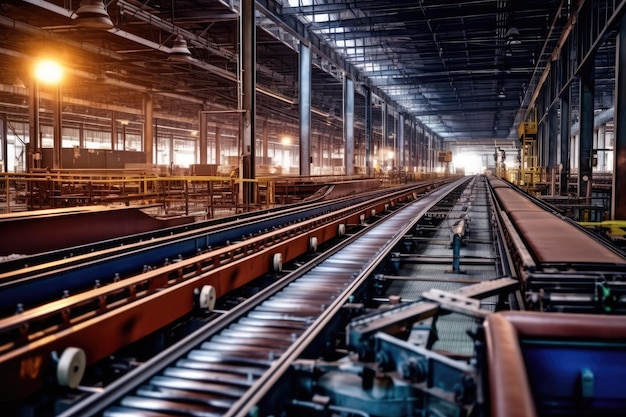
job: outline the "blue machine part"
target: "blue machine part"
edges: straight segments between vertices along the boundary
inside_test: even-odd
[[[252,221],[234,226],[209,227],[189,233],[178,239],[169,240],[165,243],[150,245],[126,253],[122,256],[100,258],[87,264],[82,264],[78,267],[72,266],[49,273],[44,273],[23,279],[19,279],[12,283],[4,283],[0,291],[0,314],[9,315],[15,312],[18,304],[26,310],[42,303],[53,301],[62,298],[65,292],[72,295],[95,286],[96,279],[103,284],[112,282],[117,273],[122,278],[129,275],[140,273],[143,265],[154,267],[163,265],[166,258],[171,261],[180,256],[187,257],[195,255],[211,246],[216,247],[224,244],[228,241],[236,241],[245,236],[267,229],[294,222],[304,218],[316,216],[326,212],[337,210],[371,199],[371,197],[365,196],[358,199],[323,205],[317,205],[307,210],[302,210],[281,215],[277,212],[276,217],[268,216],[261,220]],[[234,221],[232,217],[223,221]]]
[[[536,410],[539,416],[601,416],[623,416],[626,409],[626,390],[624,386],[624,377],[626,377],[626,341],[620,343],[585,341],[557,341],[523,340],[521,346],[529,383],[534,399]]]

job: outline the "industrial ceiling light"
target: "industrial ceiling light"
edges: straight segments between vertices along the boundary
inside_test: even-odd
[[[513,26],[509,28],[505,34],[505,37],[507,45],[517,45],[521,44],[520,36],[520,32],[519,31],[516,27]]]
[[[47,84],[55,85],[59,83],[63,77],[63,68],[58,62],[46,59],[38,62],[35,64],[34,71],[35,78],[40,81]]]
[[[500,88],[498,95],[498,98],[502,99],[506,98],[506,96],[503,88]]]
[[[106,10],[102,0],[82,0],[79,8],[76,12],[75,23],[76,27],[91,29],[107,30],[113,28],[114,26]]]
[[[169,60],[174,61],[188,61],[192,60],[191,52],[188,48],[187,43],[183,36],[181,34],[177,34],[176,38],[175,38],[173,46],[170,51],[170,55]]]

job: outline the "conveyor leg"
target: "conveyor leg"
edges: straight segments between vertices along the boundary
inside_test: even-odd
[[[462,238],[460,234],[456,233],[453,236],[452,246],[453,252],[453,265],[452,270],[447,272],[461,274],[465,272],[460,270],[460,251],[462,242]]]

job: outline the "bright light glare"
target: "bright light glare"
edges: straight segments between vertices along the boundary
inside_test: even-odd
[[[290,145],[291,143],[291,138],[288,136],[283,136],[281,139],[281,143],[284,145]]]
[[[479,174],[485,169],[482,165],[482,159],[479,155],[471,153],[459,153],[454,156],[453,161],[455,167],[464,169],[466,175],[471,175]]]
[[[61,81],[63,71],[61,66],[56,62],[49,60],[45,60],[37,63],[35,67],[35,77],[40,81],[51,84],[55,84]]]

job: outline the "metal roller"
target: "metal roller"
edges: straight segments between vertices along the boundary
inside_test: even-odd
[[[82,349],[74,347],[68,347],[63,352],[59,358],[57,365],[56,372],[57,381],[59,385],[74,388],[78,387],[83,377],[85,371],[87,359],[85,353]]]
[[[277,253],[273,255],[272,260],[272,270],[275,272],[281,272],[282,270],[282,255],[281,253]]]
[[[217,297],[215,288],[210,285],[206,285],[201,288],[199,295],[199,307],[211,311],[214,309]]]

